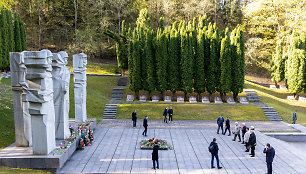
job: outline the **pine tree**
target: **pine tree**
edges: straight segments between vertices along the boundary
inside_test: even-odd
[[[2,35],[2,68],[4,69],[8,69],[10,65],[9,60],[9,43],[8,45],[9,37],[8,23],[7,20],[8,20],[7,16],[7,10],[2,10],[0,16],[0,27]]]
[[[276,84],[281,81],[284,80],[285,70],[285,59],[283,59],[283,50],[284,38],[283,38],[277,42],[277,44],[275,52],[272,58],[271,73],[271,80]]]
[[[21,38],[19,22],[19,17],[15,12],[14,17],[14,39],[15,45],[14,50],[15,52],[19,52],[23,51],[21,43]]]
[[[133,48],[134,48],[133,44],[133,40],[129,40],[128,43],[128,70],[129,74],[128,72],[129,85],[129,89],[134,91],[135,89],[134,81],[133,81],[135,73],[134,71],[134,67],[133,52]],[[130,27],[129,29],[131,29]]]
[[[154,32],[155,31],[151,30],[147,33],[145,45],[146,66],[147,70],[146,69],[147,74],[147,78],[146,81],[148,85],[148,87],[146,90],[152,91],[156,89],[156,74],[155,70],[156,68],[154,60],[155,54],[154,56],[153,41]]]
[[[228,36],[226,35],[225,34],[225,38],[222,39],[221,46],[220,61],[221,65],[220,67],[221,71],[220,76],[220,84],[219,91],[221,95],[222,96],[226,95],[226,93],[230,91],[231,87],[231,58],[230,41]]]
[[[179,86],[180,80],[179,75],[180,75],[179,71],[180,63],[180,45],[179,34],[175,27],[174,26],[171,30],[170,36],[169,47],[169,66],[168,64],[169,72],[169,82],[170,90],[174,92],[179,90]]]
[[[140,47],[138,35],[136,31],[137,30],[134,30],[133,35],[133,55],[132,53],[133,59],[133,79],[132,79],[134,91],[137,92],[142,89],[141,82],[141,65],[140,50],[139,45]]]
[[[5,59],[3,59],[2,48],[3,45],[2,44],[3,40],[2,42],[2,31],[0,28],[0,72],[3,68],[4,70],[4,64],[3,60]],[[1,23],[1,17],[0,19],[0,25]]]
[[[11,11],[7,10],[7,17],[8,33],[8,51],[10,52],[14,52],[15,48],[14,43],[14,28],[12,19],[12,15]]]
[[[167,88],[167,55],[167,49],[166,36],[164,32],[159,28],[157,32],[156,41],[156,52],[155,52],[157,67],[156,66],[157,76],[157,83],[158,81],[157,89],[162,92],[166,90]]]
[[[218,81],[216,71],[217,73],[217,67],[216,63],[217,55],[217,46],[218,42],[217,39],[217,35],[215,31],[212,36],[209,36],[210,40],[210,54],[208,64],[206,80],[207,80],[206,87],[207,91],[211,94],[215,92],[216,90],[217,83]],[[208,33],[211,34],[211,32]]]
[[[185,31],[186,30],[182,28],[181,33],[181,64],[182,72],[181,70],[182,89],[187,93],[191,93],[193,85],[192,84],[192,64],[191,59],[193,58],[192,51],[193,53],[192,42],[192,34],[190,31],[189,33]]]
[[[199,29],[198,33],[199,33],[198,37],[197,48],[198,53],[196,58],[195,59],[195,66],[194,72],[195,70],[194,88],[196,92],[201,93],[205,91],[205,84],[204,67],[204,63],[205,45],[204,46],[205,40],[205,32],[201,29]]]

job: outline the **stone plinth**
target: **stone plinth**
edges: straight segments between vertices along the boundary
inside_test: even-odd
[[[87,119],[86,106],[86,83],[87,79],[86,75],[87,55],[83,53],[75,55],[73,55],[73,61],[74,81],[74,87],[75,107],[75,118],[76,122],[83,122]]]
[[[53,53],[52,64],[52,68],[53,90],[54,90],[53,97],[55,113],[55,133],[56,139],[63,139],[67,138],[70,134],[69,127],[69,89],[70,75],[70,71],[68,67],[66,67],[68,58],[68,54],[64,51],[57,53]]]
[[[43,50],[45,51],[24,51],[24,60],[27,70],[26,78],[28,81],[29,87],[27,91],[27,100],[29,103],[29,112],[31,116],[32,136],[33,154],[45,155],[50,153],[55,147],[55,118],[53,98],[53,90],[52,73],[51,75],[52,68],[51,64],[52,58],[52,53],[49,51]]]
[[[13,52],[9,54],[11,55],[10,56],[11,81],[13,93],[13,97],[14,115],[15,128],[16,146],[19,147],[28,147],[32,145],[31,124],[31,117],[28,110],[29,104],[26,100],[26,92],[28,88],[28,84],[25,78],[27,69],[24,63],[24,54],[22,53]]]

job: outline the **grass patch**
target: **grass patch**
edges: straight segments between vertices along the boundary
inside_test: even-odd
[[[301,124],[305,126],[306,126],[306,104],[305,102],[297,101],[290,101],[285,98],[289,95],[290,95],[287,91],[283,90],[276,90],[265,87],[246,81],[245,82],[245,88],[251,89],[255,91],[256,91],[262,102],[271,106],[275,108],[283,120],[284,121],[290,123],[292,122],[292,115],[295,110],[298,110],[297,115],[298,117],[297,124]]]
[[[117,65],[111,64],[107,64],[91,62],[88,62],[87,66],[85,67],[87,68],[86,72],[87,74],[91,74],[108,75],[113,75],[120,74],[120,70]],[[67,65],[73,74],[72,62]]]
[[[26,169],[16,168],[12,168],[4,166],[0,166],[0,171],[1,171],[0,173],[6,173],[6,174],[10,173],[14,174],[13,173],[17,174],[16,173],[20,174],[27,173],[35,173],[39,174],[38,173],[50,174],[53,173],[45,170]]]
[[[118,77],[110,76],[88,76],[87,79],[87,99],[86,103],[87,107],[87,114],[88,118],[97,118],[97,124],[102,118],[102,117],[104,110],[105,104],[109,103],[109,101],[111,98],[112,91],[113,87],[117,85],[117,83]],[[73,76],[71,77],[70,88],[70,113],[69,111],[70,118],[74,118],[75,117],[74,96],[74,91]]]
[[[122,104],[118,105],[118,110],[116,118],[127,119],[131,119],[131,113],[136,109],[139,117],[137,118],[143,119],[147,115],[151,119],[163,119],[163,116],[162,116],[164,108],[167,107],[172,106],[174,112],[173,119],[192,120],[216,120],[221,113],[224,116],[229,116],[230,119],[235,120],[239,120],[260,121],[267,120],[261,108],[253,106],[244,106],[222,105],[211,105],[189,104],[156,104],[144,103],[142,104]]]

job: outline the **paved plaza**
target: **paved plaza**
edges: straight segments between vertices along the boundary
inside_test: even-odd
[[[72,157],[59,172],[62,173],[241,173],[252,173],[257,174],[266,173],[265,154],[262,153],[265,144],[269,142],[276,150],[276,154],[273,165],[274,173],[281,174],[306,173],[306,166],[304,160],[306,157],[306,153],[302,151],[302,146],[295,147],[294,144],[285,142],[277,139],[266,136],[258,131],[256,131],[257,138],[256,157],[254,158],[249,157],[249,153],[244,152],[245,148],[242,144],[232,141],[232,137],[226,135],[216,134],[216,123],[211,121],[199,121],[179,120],[170,124],[166,124],[159,120],[149,120],[148,136],[143,138],[142,134],[141,119],[138,123],[137,128],[132,128],[130,120],[102,120],[95,130],[95,141],[91,147],[87,147],[82,151],[76,151]],[[165,139],[173,145],[174,150],[159,150],[159,156],[160,168],[156,171],[152,169],[151,150],[140,150],[140,141],[145,138],[158,138]],[[208,150],[209,144],[215,136],[220,149],[219,154],[222,170],[210,169],[210,160],[211,156]],[[268,131],[274,127],[283,128],[284,131],[293,131],[295,130],[279,122],[247,122],[248,126],[255,125],[255,128]]]

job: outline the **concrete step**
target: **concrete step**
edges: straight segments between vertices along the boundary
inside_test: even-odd
[[[116,111],[104,111],[104,114],[116,114],[118,112]]]
[[[119,104],[107,104],[104,106],[117,106]]]

